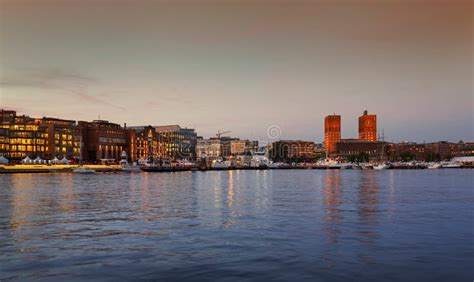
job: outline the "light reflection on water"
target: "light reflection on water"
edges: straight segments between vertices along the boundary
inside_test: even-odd
[[[282,171],[218,171],[202,173],[124,174],[77,175],[71,174],[33,175],[0,175],[0,279],[71,279],[184,279],[211,280],[219,278],[242,279],[303,280],[326,279],[345,281],[349,279],[438,280],[472,279],[474,259],[473,223],[474,203],[472,170],[407,171],[319,171],[286,170]]]

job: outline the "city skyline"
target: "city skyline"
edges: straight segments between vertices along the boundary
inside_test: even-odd
[[[387,139],[396,142],[405,140],[418,142],[445,140],[454,142],[474,139],[472,72],[472,1],[433,1],[429,3],[416,1],[377,3],[373,1],[298,2],[291,4],[284,2],[205,2],[195,3],[187,1],[167,2],[143,1],[139,4],[129,1],[84,1],[9,1],[1,0],[0,57],[0,107],[33,116],[49,116],[77,120],[105,119],[115,123],[133,125],[153,125],[176,124],[196,129],[199,134],[209,138],[219,130],[232,130],[231,135],[243,138],[267,140],[266,131],[270,125],[279,125],[282,139],[324,140],[324,116],[335,113],[342,116],[342,138],[357,137],[358,118],[365,110],[378,115],[378,132],[384,131]]]
[[[183,126],[179,124],[151,124],[131,125],[126,122],[121,124],[111,120],[102,119],[99,115],[98,119],[84,120],[71,118],[65,119],[61,117],[55,117],[42,115],[38,116],[34,116],[29,114],[18,112],[13,109],[0,109],[1,112],[8,116],[14,113],[14,115],[21,119],[26,119],[40,123],[42,119],[69,122],[78,125],[82,123],[95,122],[107,124],[126,130],[142,130],[146,128],[179,128],[196,132],[197,136],[206,140],[210,139],[231,138],[253,140],[266,145],[276,141],[310,141],[316,144],[320,144],[330,151],[333,151],[330,147],[334,147],[336,142],[343,141],[359,140],[365,142],[374,142],[411,143],[450,142],[454,143],[461,142],[472,142],[472,140],[457,140],[453,141],[449,140],[424,140],[421,142],[417,142],[410,140],[402,140],[397,142],[386,138],[384,130],[377,131],[377,113],[370,113],[366,110],[363,111],[362,115],[358,117],[358,129],[359,134],[355,136],[351,135],[345,135],[342,129],[342,115],[335,113],[325,116],[322,122],[324,125],[324,136],[322,140],[306,139],[299,137],[291,139],[285,138],[281,128],[274,124],[267,126],[264,139],[258,136],[251,138],[243,137],[232,134],[232,130],[226,131],[222,131],[219,129],[209,135],[205,135],[201,134],[192,127]],[[367,118],[371,121],[367,125]]]

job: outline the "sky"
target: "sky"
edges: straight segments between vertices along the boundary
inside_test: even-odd
[[[365,110],[377,114],[379,133],[383,130],[387,141],[403,141],[474,140],[473,47],[473,2],[468,0],[263,1],[224,1],[40,0],[0,0],[0,108],[17,110],[19,114],[81,120],[103,119],[126,125],[155,125],[178,124],[196,129],[199,135],[210,138],[219,130],[229,130],[234,137],[258,139],[301,139],[322,142],[324,134],[324,116],[335,113],[342,116],[342,138],[357,137],[358,116]]]

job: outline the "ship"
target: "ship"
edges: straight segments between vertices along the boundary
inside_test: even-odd
[[[146,164],[142,166],[140,166],[140,169],[145,172],[171,172],[190,171],[194,171],[198,169],[198,166],[188,161],[180,161],[173,163],[167,160],[160,160],[156,163]]]

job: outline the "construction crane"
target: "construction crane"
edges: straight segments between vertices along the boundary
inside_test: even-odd
[[[232,131],[224,131],[218,130],[217,134],[216,135],[217,138],[220,139],[222,135],[230,133]]]

